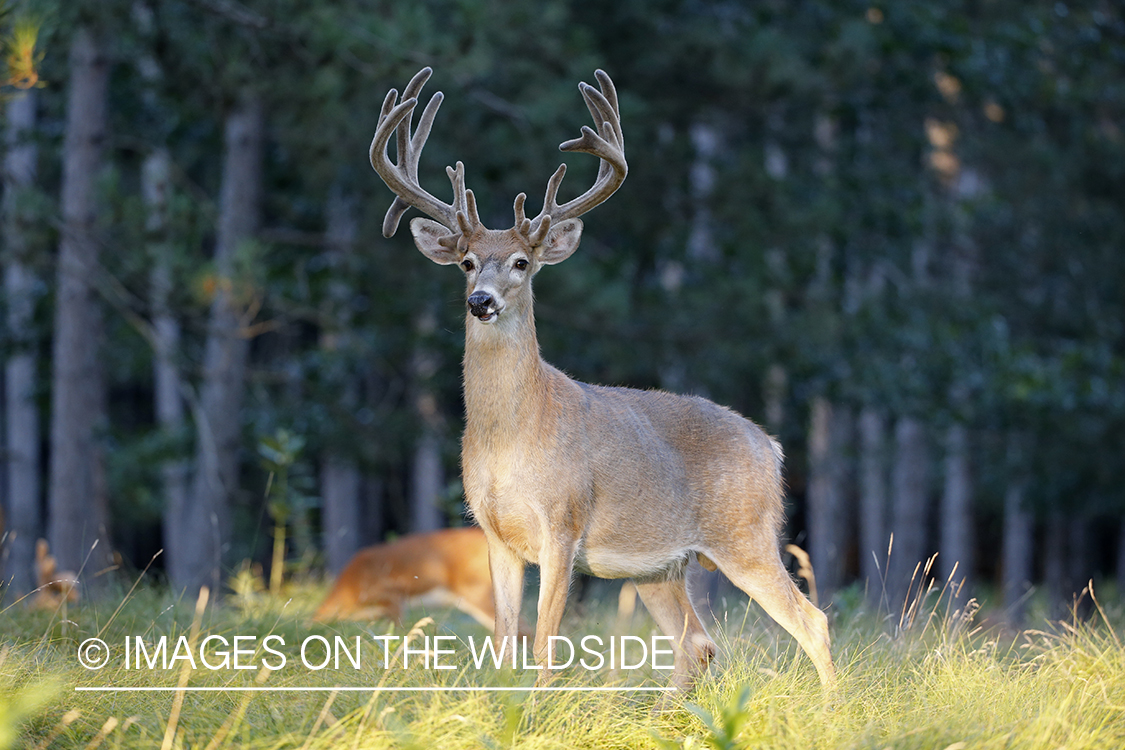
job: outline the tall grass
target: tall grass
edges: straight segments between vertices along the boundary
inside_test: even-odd
[[[454,670],[438,672],[419,667],[385,669],[371,635],[406,633],[385,623],[314,625],[306,620],[321,590],[298,587],[283,599],[247,590],[197,612],[193,602],[177,601],[162,589],[141,587],[105,603],[72,604],[67,615],[11,607],[0,614],[0,747],[115,748],[558,748],[1003,748],[1125,748],[1125,653],[1120,640],[1121,611],[1099,605],[1091,621],[1070,620],[1020,632],[978,625],[974,605],[956,607],[952,590],[927,588],[891,617],[865,612],[858,597],[833,609],[833,651],[841,677],[838,692],[823,692],[811,665],[793,641],[744,599],[727,601],[711,630],[722,655],[692,692],[663,698],[653,693],[316,692],[307,688],[529,685],[532,675],[487,669],[477,672],[462,657]],[[289,665],[275,672],[261,667],[258,649],[253,670],[124,669],[119,652],[126,636],[187,638],[197,644],[207,636],[267,636],[282,636]],[[363,638],[368,644],[362,667],[311,671],[298,664],[297,645],[309,634]],[[479,639],[487,633],[459,613],[435,609],[414,628],[415,647],[425,635],[452,634]],[[664,685],[664,674],[663,673],[566,673],[556,686]],[[306,688],[297,692],[80,692],[75,687],[181,686]],[[609,635],[615,617],[607,603],[566,619],[563,633]],[[96,635],[119,651],[105,668],[93,672],[78,665],[78,644]],[[654,631],[650,618],[638,612],[628,632],[645,638]]]

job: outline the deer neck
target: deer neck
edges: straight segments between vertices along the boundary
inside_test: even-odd
[[[466,319],[466,340],[464,362],[464,384],[467,418],[466,439],[482,439],[491,444],[520,440],[526,432],[537,428],[546,398],[545,366],[540,356],[531,304],[521,311],[512,310],[512,315],[491,325],[483,325],[469,314]]]

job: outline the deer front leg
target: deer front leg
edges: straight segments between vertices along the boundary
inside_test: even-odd
[[[535,631],[534,652],[537,661],[543,669],[539,677],[539,682],[543,683],[551,678],[547,664],[558,661],[553,654],[548,654],[549,637],[558,635],[559,630],[568,595],[575,554],[575,547],[573,543],[559,544],[553,540],[542,547],[539,554],[540,576],[540,588],[538,602],[538,618]]]
[[[510,637],[513,647],[518,647],[518,639],[521,607],[524,583],[524,561],[499,539],[489,536],[488,541],[489,562],[495,608],[495,635],[501,644]]]

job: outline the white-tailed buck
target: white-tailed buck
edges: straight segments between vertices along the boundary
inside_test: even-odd
[[[565,164],[549,180],[541,213],[527,219],[523,192],[515,198],[513,228],[496,231],[482,226],[461,162],[446,171],[453,186],[453,203],[443,203],[419,186],[418,162],[443,96],[435,93],[412,135],[413,110],[431,70],[425,67],[407,85],[400,102],[393,88],[385,99],[370,152],[372,166],[397,196],[383,221],[384,236],[392,237],[404,212],[412,206],[432,218],[414,218],[409,226],[418,249],[437,264],[460,266],[467,278],[466,338],[463,374],[467,421],[462,447],[463,479],[469,507],[486,534],[497,610],[497,636],[516,636],[526,563],[538,564],[541,578],[534,650],[539,661],[545,660],[549,636],[557,635],[574,568],[605,578],[633,578],[643,601],[665,634],[676,638],[674,684],[685,688],[713,656],[716,648],[694,610],[685,584],[684,569],[692,555],[708,568],[716,566],[800,642],[826,685],[835,682],[826,617],[799,592],[779,557],[778,536],[783,519],[782,452],[778,443],[752,422],[705,399],[661,392],[594,386],[572,380],[540,357],[533,314],[532,278],[544,266],[562,262],[577,249],[583,225],[578,217],[607,199],[622,184],[627,172],[616,92],[608,75],[597,70],[601,91],[584,83],[579,87],[599,132],[583,126],[581,137],[561,144],[560,150],[596,155],[601,163],[594,185],[575,199],[559,205],[557,198]],[[397,133],[397,165],[387,155],[388,142]]]
[[[470,527],[403,536],[391,542],[368,547],[358,551],[338,577],[331,591],[313,617],[319,621],[335,619],[373,619],[388,618],[401,625],[404,608],[412,602],[458,607],[491,630],[495,629],[495,613],[486,539],[480,528]]]

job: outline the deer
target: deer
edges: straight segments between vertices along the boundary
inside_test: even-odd
[[[513,226],[497,230],[484,227],[461,160],[445,170],[454,190],[451,204],[438,199],[420,186],[419,161],[444,95],[434,93],[414,130],[414,110],[432,69],[419,70],[400,95],[393,87],[385,97],[369,153],[371,165],[395,196],[382,225],[384,237],[392,238],[404,213],[412,207],[425,215],[409,221],[416,249],[436,264],[459,266],[467,280],[463,373],[465,416],[461,455],[463,483],[468,509],[486,536],[496,611],[496,637],[517,637],[526,564],[538,565],[540,576],[533,653],[539,663],[549,662],[548,646],[559,631],[574,570],[609,579],[632,579],[641,599],[664,634],[674,638],[672,685],[687,690],[718,651],[694,608],[685,581],[685,567],[693,558],[708,569],[719,569],[792,636],[811,659],[824,686],[836,684],[826,616],[800,592],[781,559],[779,541],[783,517],[782,447],[759,426],[729,409],[701,397],[580,383],[546,362],[540,354],[533,308],[532,278],[545,267],[566,261],[578,248],[584,224],[579,217],[607,200],[623,183],[628,172],[616,89],[605,71],[595,71],[599,89],[583,82],[578,87],[598,130],[583,125],[579,137],[560,144],[559,151],[588,153],[601,161],[592,187],[560,205],[557,193],[567,170],[564,162],[548,180],[541,212],[531,219],[525,212],[526,193],[515,196]],[[387,154],[392,134],[396,137],[396,162]]]
[[[490,630],[495,630],[495,613],[486,539],[480,527],[465,527],[404,536],[387,543],[366,547],[357,552],[341,572],[330,592],[315,613],[313,619],[321,622],[337,619],[373,620],[387,618],[401,626],[404,609],[410,603],[423,603],[457,607]]]
[[[78,585],[79,581],[75,573],[68,571],[58,571],[57,559],[51,554],[47,540],[41,538],[37,541],[35,570],[38,585],[34,592],[29,605],[35,609],[56,609],[64,603],[77,603],[79,599]]]

